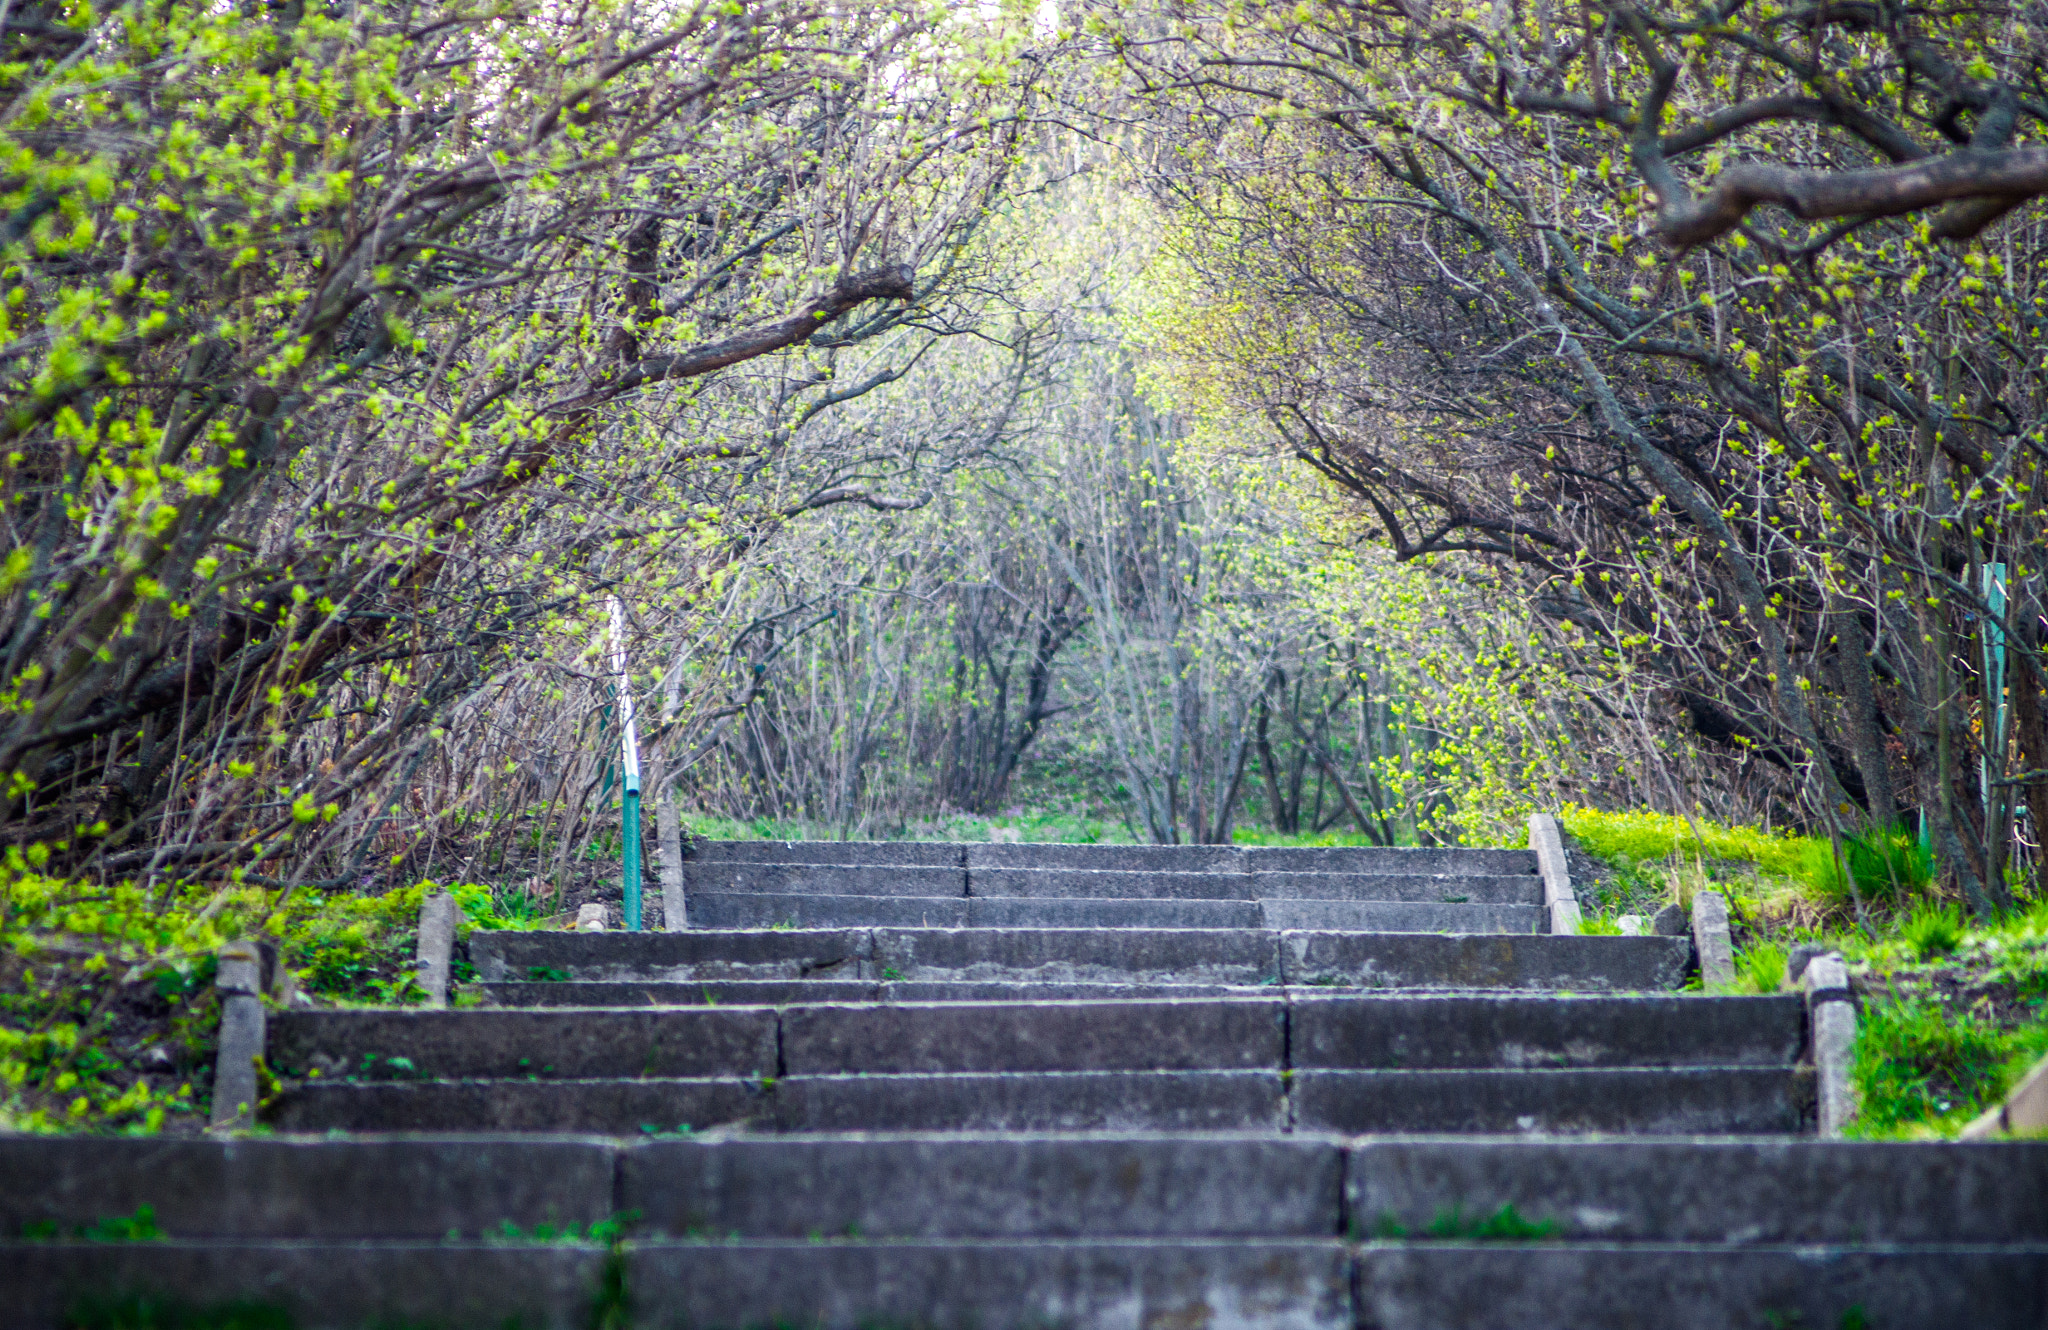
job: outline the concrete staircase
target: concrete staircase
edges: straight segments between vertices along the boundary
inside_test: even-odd
[[[1163,1130],[1796,1133],[1811,1115],[1812,1082],[1799,1068],[1805,1017],[1798,997],[1678,997],[1690,951],[1686,938],[1557,936],[1533,931],[1544,918],[1534,856],[1524,851],[729,842],[703,847],[690,863],[690,932],[473,934],[470,950],[498,1010],[297,1011],[273,1020],[269,1064],[292,1083],[269,1111],[280,1130],[700,1130],[744,1124],[756,1130]]]
[[[263,1109],[275,1139],[186,1142],[0,1140],[0,1239],[35,1228],[60,1240],[0,1244],[1,1326],[53,1326],[76,1298],[144,1288],[204,1303],[251,1296],[287,1307],[305,1325],[756,1326],[1508,1328],[2043,1325],[2048,1313],[2048,1144],[1865,1144],[1813,1140],[1808,1018],[1800,998],[1684,995],[1688,939],[1552,935],[1533,855],[1518,851],[743,844],[701,846],[689,869],[690,931],[660,934],[476,933],[469,946],[493,1005],[449,1010],[290,1011],[271,1015],[266,1062],[282,1081]],[[170,1239],[108,1246],[63,1236],[146,1203]]]

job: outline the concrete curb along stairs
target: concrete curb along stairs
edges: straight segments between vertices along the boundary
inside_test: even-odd
[[[1686,937],[1580,937],[1536,834],[1534,852],[919,845],[702,845],[690,866],[689,930],[666,934],[507,933],[472,937],[490,1008],[271,1012],[260,1049],[285,1088],[263,1111],[280,1138],[191,1142],[0,1139],[0,1325],[54,1325],[74,1296],[144,1288],[206,1302],[239,1295],[278,1302],[310,1328],[388,1322],[588,1326],[604,1300],[613,1325],[1023,1326],[1580,1327],[1630,1324],[1835,1326],[1856,1307],[1873,1325],[2040,1324],[2048,1265],[2048,1145],[1873,1145],[1813,1140],[1812,1016],[1801,997],[1710,998],[1677,992],[1692,954]],[[148,1203],[170,1239],[113,1245],[66,1240],[80,1227]],[[618,1241],[589,1226],[628,1211],[640,1218]]]

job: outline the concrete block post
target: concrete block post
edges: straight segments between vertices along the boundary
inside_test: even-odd
[[[660,785],[656,806],[658,852],[660,857],[659,872],[663,905],[663,926],[665,931],[680,932],[687,928],[685,889],[680,822],[671,784],[663,780]]]
[[[1816,1075],[1819,1134],[1823,1137],[1840,1137],[1859,1109],[1852,1077],[1856,1021],[1853,993],[1840,955],[1831,953],[1810,960],[1802,977],[1808,1011],[1811,1053]]]
[[[1734,967],[1728,907],[1721,893],[1702,891],[1695,894],[1692,906],[1692,930],[1703,984],[1707,986],[1732,984],[1737,976]]]
[[[1544,899],[1550,933],[1576,935],[1580,930],[1581,914],[1572,885],[1559,827],[1553,815],[1539,813],[1531,816],[1529,823],[1530,845],[1536,854],[1544,889]]]
[[[452,951],[460,909],[451,894],[441,892],[428,897],[423,903],[418,931],[417,960],[418,981],[426,993],[426,1005],[430,1008],[445,1008],[448,1004],[452,978]]]
[[[259,1097],[258,1062],[265,1050],[266,1020],[263,1002],[263,959],[257,943],[245,940],[230,944],[220,954],[216,985],[223,1001],[214,1079],[210,1127],[216,1130],[252,1124]]]

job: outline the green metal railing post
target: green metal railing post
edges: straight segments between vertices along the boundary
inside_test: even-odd
[[[642,888],[640,816],[641,778],[630,676],[625,649],[623,611],[617,597],[610,597],[608,604],[613,667],[621,727],[623,788],[622,792],[623,910],[625,928],[629,931],[642,931]]]

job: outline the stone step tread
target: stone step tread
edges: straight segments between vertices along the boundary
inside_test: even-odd
[[[1763,1135],[1799,1133],[1811,1113],[1811,1079],[1782,1068],[1690,1067],[1667,1069],[1356,1071],[1166,1070],[798,1075],[768,1081],[727,1077],[517,1081],[303,1082],[282,1089],[265,1114],[270,1125],[284,1131],[585,1131],[629,1135],[741,1125],[771,1131],[1010,1130],[1284,1130],[1293,1125],[1317,1131],[1607,1132]]]
[[[865,928],[691,930],[673,933],[478,932],[470,937],[471,954],[485,980],[589,979],[610,981],[816,978],[1012,982],[1194,982],[1237,986],[1271,983],[1522,990],[1629,991],[1676,989],[1684,979],[1692,950],[1687,938],[1346,933],[1314,930],[1096,929]]]
[[[364,1079],[743,1075],[988,1071],[1503,1068],[1594,1066],[1790,1066],[1805,1040],[1803,1005],[1797,996],[1767,997],[1316,994],[1266,996],[1141,998],[1047,1002],[808,1003],[781,1007],[370,1009],[280,1012],[273,1020],[268,1057],[278,1073]]]
[[[1531,851],[1478,848],[1277,847],[1116,845],[1051,843],[700,841],[692,843],[685,866],[694,870],[716,864],[787,864],[993,868],[1061,868],[1230,872],[1287,871],[1362,873],[1447,873],[1524,874],[1536,872],[1535,855]]]
[[[1050,1001],[1188,997],[1268,997],[1287,992],[1325,992],[1321,989],[1287,990],[1278,985],[1063,983],[883,980],[790,980],[614,981],[528,981],[485,983],[481,986],[490,1002],[507,1007],[630,1007],[692,1005],[784,1005],[817,1002]]]
[[[594,1292],[609,1262],[640,1324],[754,1325],[788,1323],[840,1330],[875,1324],[972,1325],[994,1330],[1061,1324],[1122,1327],[1188,1325],[1306,1330],[1572,1327],[1649,1324],[1686,1330],[1772,1324],[1836,1327],[1856,1308],[1875,1326],[2039,1325],[2045,1310],[2041,1271],[2048,1244],[1764,1246],[1419,1242],[1347,1244],[1334,1238],[876,1241],[822,1238],[626,1242],[615,1259],[598,1246],[562,1244],[195,1242],[6,1244],[0,1247],[0,1296],[16,1325],[57,1325],[81,1295],[147,1286],[165,1298],[207,1306],[243,1299],[277,1307],[308,1330],[378,1323],[523,1324],[538,1330],[567,1330],[590,1323]]]
[[[148,1204],[172,1239],[466,1239],[546,1223],[583,1227],[619,1212],[639,1212],[635,1233],[801,1237],[855,1231],[872,1237],[1289,1236],[1369,1235],[1393,1225],[1420,1235],[1444,1217],[1483,1218],[1510,1204],[1528,1222],[1554,1224],[1557,1241],[1747,1243],[2048,1242],[2048,1140],[1982,1143],[1695,1139],[1540,1139],[1461,1136],[1369,1137],[1296,1133],[867,1133],[640,1140],[534,1134],[222,1139],[0,1135],[0,1235],[46,1221],[64,1232]]]
[[[1287,898],[1260,901],[1204,898],[873,895],[764,891],[694,891],[687,906],[693,926],[713,928],[921,927],[1030,928],[1339,929],[1382,932],[1479,933],[1533,933],[1545,918],[1541,905],[1458,902],[1343,900]]]
[[[694,864],[687,878],[691,899],[703,894],[763,894],[939,897],[1252,900],[1265,898],[1435,902],[1541,903],[1542,880],[1534,874],[1374,873],[1268,871],[1194,872],[1176,870],[991,868],[970,870],[909,866],[749,863]]]

